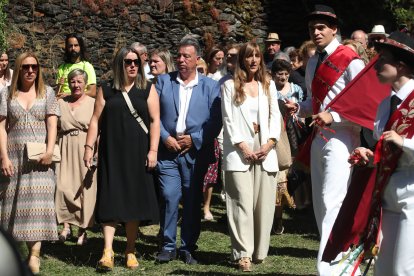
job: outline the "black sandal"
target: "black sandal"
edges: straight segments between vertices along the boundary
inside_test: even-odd
[[[58,238],[60,242],[64,243],[64,242],[72,237],[72,232],[70,228],[64,228],[60,234],[59,234]],[[63,235],[64,231],[67,234]]]

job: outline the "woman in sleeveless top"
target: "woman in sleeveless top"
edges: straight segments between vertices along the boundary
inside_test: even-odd
[[[121,48],[117,53],[114,59],[112,69],[114,78],[112,82],[103,83],[98,93],[86,140],[84,160],[86,166],[91,169],[94,147],[98,134],[100,135],[98,155],[97,197],[95,218],[97,222],[102,224],[105,244],[102,258],[98,263],[98,270],[111,270],[114,265],[114,254],[112,250],[112,245],[115,232],[115,228],[118,223],[125,223],[127,239],[127,244],[125,254],[126,266],[132,269],[137,268],[139,264],[135,256],[135,244],[138,228],[138,222],[143,220],[158,221],[158,209],[151,171],[155,167],[157,160],[157,152],[160,135],[159,104],[158,96],[154,86],[146,81],[144,71],[137,52],[131,48]],[[131,113],[122,92],[129,98],[134,108],[143,122],[142,126]],[[149,135],[144,131],[144,127],[149,130]]]

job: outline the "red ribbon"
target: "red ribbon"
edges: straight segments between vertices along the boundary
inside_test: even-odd
[[[381,160],[382,154],[382,149],[384,141],[384,137],[382,134],[375,148],[374,159],[374,165],[378,164]]]

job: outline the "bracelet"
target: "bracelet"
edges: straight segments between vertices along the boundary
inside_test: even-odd
[[[84,148],[88,148],[92,150],[93,152],[94,148],[91,146],[86,144],[85,143]]]
[[[275,147],[276,143],[275,139],[274,138],[270,138],[269,137],[268,142],[270,141],[271,142],[273,147]]]

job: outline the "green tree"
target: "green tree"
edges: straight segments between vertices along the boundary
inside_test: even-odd
[[[4,51],[7,50],[8,47],[7,43],[6,30],[6,23],[7,15],[5,11],[4,10],[5,6],[8,5],[8,0],[0,0],[0,51]]]
[[[414,0],[387,0],[386,3],[388,7],[393,14],[398,24],[402,24],[413,25],[414,21]]]

